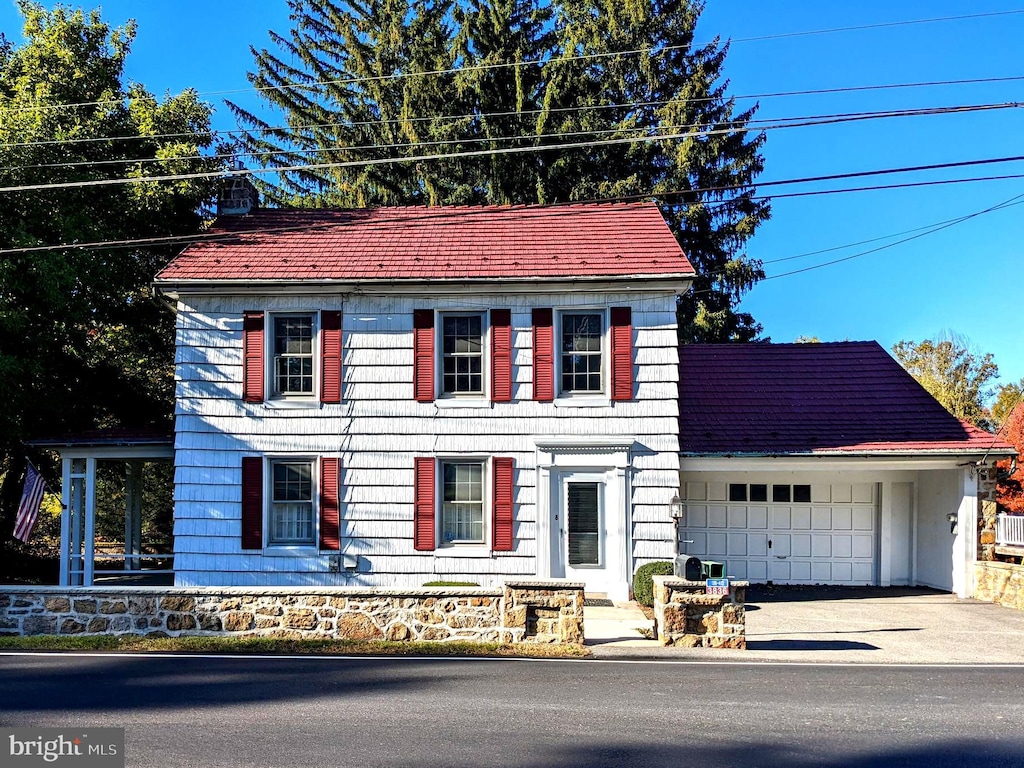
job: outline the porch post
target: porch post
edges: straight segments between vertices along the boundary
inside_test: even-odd
[[[961,598],[971,597],[973,593],[973,564],[977,556],[978,482],[974,467],[968,466],[961,469],[961,499],[957,513],[957,531],[953,544],[953,593]]]
[[[70,572],[71,518],[73,513],[71,487],[71,459],[62,455],[62,484],[61,539],[59,581],[59,586],[67,586],[71,585]]]
[[[95,527],[96,477],[96,471],[97,459],[89,456],[86,460],[85,495],[85,527],[83,581],[83,586],[91,586],[93,583],[94,567]]]
[[[143,463],[139,461],[126,462],[125,492],[125,571],[136,571],[141,570],[141,562],[138,556],[141,555],[142,499],[142,485]]]

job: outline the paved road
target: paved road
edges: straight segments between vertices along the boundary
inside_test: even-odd
[[[54,655],[0,656],[0,723],[7,725],[126,726],[128,765],[157,767],[328,766],[563,766],[567,768],[610,768],[614,766],[771,766],[863,768],[870,766],[986,766],[1024,766],[1024,668],[856,666],[491,660],[248,658],[84,656]]]

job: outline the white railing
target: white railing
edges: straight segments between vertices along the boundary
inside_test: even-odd
[[[1024,546],[1024,515],[1013,515],[1001,513],[997,516],[996,535],[996,541],[997,545],[1008,546]]]

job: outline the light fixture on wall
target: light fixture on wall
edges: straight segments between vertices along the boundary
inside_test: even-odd
[[[675,493],[671,499],[669,505],[670,516],[675,520],[679,520],[683,517],[684,511],[683,504],[677,492]]]

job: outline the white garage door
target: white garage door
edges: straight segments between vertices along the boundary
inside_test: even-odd
[[[679,551],[708,560],[725,562],[728,577],[759,583],[769,581],[782,584],[846,584],[867,585],[875,583],[876,485],[870,483],[797,485],[748,483],[688,482],[686,486],[686,506]]]

